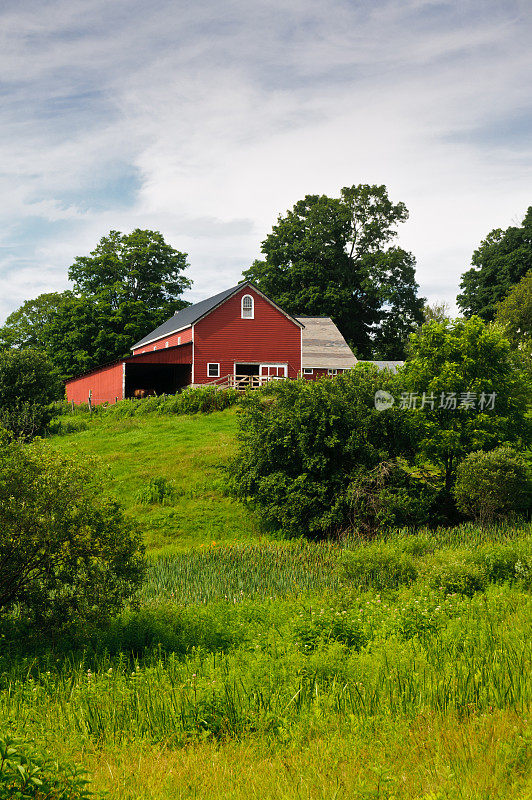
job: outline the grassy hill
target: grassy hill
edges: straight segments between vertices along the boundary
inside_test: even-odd
[[[248,540],[257,536],[252,517],[241,505],[224,494],[224,466],[235,450],[236,413],[234,409],[209,414],[183,415],[148,415],[119,420],[97,416],[89,423],[82,417],[82,430],[49,439],[51,446],[76,458],[96,458],[107,472],[110,492],[116,496],[141,527],[148,547],[154,549],[166,547],[182,549],[194,545],[233,540]],[[153,478],[164,477],[173,483],[177,496],[171,506],[141,504],[137,499],[138,492]],[[71,423],[74,428],[80,418],[73,417]],[[66,417],[66,430],[70,420]]]
[[[108,486],[142,528],[151,552],[149,576],[139,596],[139,608],[127,610],[104,631],[84,632],[80,643],[62,642],[32,652],[21,642],[0,652],[0,719],[5,729],[44,744],[56,757],[81,762],[93,774],[95,791],[107,790],[109,800],[232,799],[289,800],[525,800],[532,797],[531,709],[532,701],[532,526],[501,525],[484,531],[473,525],[438,531],[397,531],[368,544],[355,539],[341,543],[280,542],[259,534],[250,512],[225,495],[223,466],[235,449],[235,411],[229,410],[208,415],[148,415],[120,421],[100,415],[76,432],[50,438],[49,446],[82,458],[96,457],[108,476]],[[139,504],[138,493],[152,476],[174,481],[176,496],[169,506]]]

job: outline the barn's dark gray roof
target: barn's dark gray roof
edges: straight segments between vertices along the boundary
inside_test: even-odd
[[[192,325],[227,299],[236,292],[246,286],[250,286],[261,294],[262,294],[252,282],[248,281],[244,281],[211,297],[197,303],[189,306],[177,312],[168,320],[131,347],[132,350],[160,339]],[[279,309],[282,313],[302,328],[303,324],[267,298],[275,307]]]
[[[357,360],[339,330],[330,318],[322,317],[306,317],[300,316],[296,318],[305,326],[302,335],[302,368],[350,369],[356,364]]]
[[[193,324],[199,319],[218,305],[228,298],[245,284],[241,283],[204,300],[180,310],[174,314],[171,318],[152,331],[137,343],[133,345],[131,349],[135,349],[141,346],[145,345],[176,332]]]

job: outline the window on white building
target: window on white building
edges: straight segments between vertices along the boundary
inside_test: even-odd
[[[253,297],[249,295],[242,296],[241,307],[241,318],[247,318],[254,319],[254,302]]]

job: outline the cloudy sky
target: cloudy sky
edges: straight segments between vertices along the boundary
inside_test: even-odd
[[[520,221],[532,199],[532,8],[530,0],[292,0],[288,3],[277,0],[151,0],[3,0],[0,12],[0,322],[25,299],[68,287],[67,270],[75,255],[87,254],[110,229],[128,231],[135,227],[158,229],[175,248],[189,252],[194,287],[188,298],[195,301],[231,285],[260,252],[260,243],[278,216],[309,192],[337,195],[341,187],[358,183],[386,183],[392,199],[405,201],[411,217],[401,228],[399,242],[415,254],[422,293],[431,300],[454,301],[461,273],[468,267],[472,251],[491,229]]]

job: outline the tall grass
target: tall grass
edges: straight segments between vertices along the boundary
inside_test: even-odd
[[[89,423],[107,420],[119,420],[153,414],[183,414],[206,413],[223,410],[237,404],[241,396],[234,388],[221,389],[214,386],[206,386],[187,389],[175,395],[164,394],[142,399],[125,399],[112,404],[106,403],[91,407],[87,404],[72,405],[68,403],[57,403],[54,407],[56,416],[49,426],[49,434],[65,434],[87,429]]]
[[[302,735],[324,717],[347,725],[354,717],[416,715],[424,711],[467,714],[507,708],[524,711],[532,701],[531,598],[508,588],[490,590],[487,595],[448,601],[433,595],[420,598],[403,595],[396,604],[369,597],[352,607],[323,602],[312,607],[269,604],[240,606],[226,620],[239,635],[219,649],[209,649],[201,639],[182,656],[164,652],[157,645],[141,659],[105,655],[58,663],[51,657],[4,666],[1,679],[1,723],[44,740],[52,737],[76,738],[80,743],[114,744],[137,739],[178,744],[207,737],[222,739],[258,733],[268,736]],[[355,623],[363,630],[365,642],[348,642],[334,620],[347,615],[343,630]],[[318,631],[312,648],[305,645],[312,625]],[[206,617],[204,627],[215,622]]]
[[[0,728],[46,744],[52,752],[78,759],[80,753],[103,754],[166,751],[188,745],[202,749],[210,740],[225,748],[232,742],[258,742],[273,753],[291,746],[303,753],[328,732],[331,739],[325,759],[331,776],[339,776],[334,737],[362,749],[371,728],[373,739],[387,729],[392,748],[402,732],[430,718],[436,738],[451,718],[456,728],[510,713],[524,718],[532,706],[532,598],[516,565],[530,562],[530,526],[518,531],[500,528],[467,537],[467,531],[408,534],[400,531],[384,540],[363,545],[351,539],[338,548],[328,543],[266,542],[221,548],[217,545],[152,558],[150,574],[138,610],[130,609],[97,634],[85,637],[83,650],[64,641],[39,652],[30,652],[24,642],[4,642],[0,658]],[[482,571],[484,583],[478,592],[458,591],[441,579],[446,565],[452,579],[454,565]],[[423,797],[399,793],[402,786],[390,777],[393,794],[355,794],[346,788],[344,797]],[[529,764],[516,733],[512,745],[511,764]],[[174,786],[156,797],[180,796]],[[383,755],[382,775],[394,773]],[[117,791],[110,783],[111,797],[134,797]],[[137,774],[137,762],[129,761],[130,779]],[[499,778],[498,786],[509,786],[509,778]],[[271,786],[262,796],[277,797]],[[324,796],[335,796],[332,783]],[[437,567],[440,580],[432,581]]]
[[[226,599],[233,601],[245,597],[284,597],[312,592],[335,591],[346,586],[383,591],[414,583],[418,578],[436,587],[461,576],[465,582],[468,576],[477,576],[480,589],[489,582],[521,581],[528,585],[532,579],[532,525],[525,524],[520,528],[501,525],[485,531],[469,524],[450,531],[446,529],[413,533],[398,531],[376,542],[362,542],[354,538],[344,540],[340,545],[326,542],[316,543],[299,540],[292,542],[262,542],[221,547],[214,543],[187,551],[152,556],[142,595],[143,602],[158,598],[175,599],[181,602],[209,602]]]

